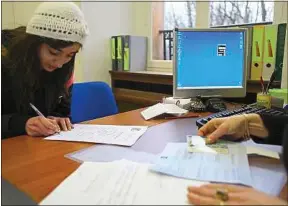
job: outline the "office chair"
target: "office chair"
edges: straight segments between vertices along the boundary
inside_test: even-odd
[[[103,82],[86,82],[84,83],[74,83],[72,88],[71,111],[71,117],[72,123],[76,123],[80,122],[94,119],[111,115],[118,113],[118,109],[112,90],[109,85]]]

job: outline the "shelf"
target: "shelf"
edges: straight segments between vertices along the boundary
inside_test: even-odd
[[[169,72],[154,72],[148,71],[134,72],[114,71],[109,71],[112,79],[115,80],[122,80],[135,82],[139,82],[157,84],[172,85],[173,87],[173,74]],[[247,88],[248,92],[257,92],[261,91],[261,89],[260,80],[248,80],[247,83]],[[275,81],[271,86],[275,88],[280,88],[281,84],[280,81]],[[268,81],[264,81],[264,85],[268,85]],[[251,87],[255,87],[256,88],[251,88]]]
[[[120,71],[122,72],[116,71],[110,71],[111,79],[113,80],[112,83],[113,85],[113,81],[117,80],[121,80],[135,82],[139,82],[155,84],[172,85],[173,87],[173,75],[170,73],[166,73],[154,72],[156,73],[150,72],[128,72]]]
[[[129,89],[115,88],[113,90],[116,100],[116,101],[120,101],[132,103],[139,105],[146,106],[152,105],[157,103],[161,102],[162,98],[168,95],[166,94],[164,94],[152,92],[146,92]]]
[[[164,96],[173,96],[173,77],[172,73],[146,71],[138,72],[110,71],[112,87],[114,94],[116,98],[117,102],[124,102],[147,106],[160,102]],[[256,94],[262,90],[261,86],[260,81],[254,80],[247,80],[247,95],[246,99],[251,102],[256,101]],[[271,86],[271,88],[280,88],[280,82],[274,82]],[[265,87],[268,83],[268,81],[264,81]]]

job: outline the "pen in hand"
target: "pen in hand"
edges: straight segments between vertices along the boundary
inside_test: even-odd
[[[30,103],[31,108],[35,111],[38,115],[39,116],[46,118],[32,103]],[[60,133],[60,130],[58,125],[57,123],[57,128],[58,128],[56,132],[56,133]]]
[[[31,102],[30,105],[31,107],[38,115],[39,116],[45,117]]]

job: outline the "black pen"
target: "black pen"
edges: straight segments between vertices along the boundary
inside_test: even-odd
[[[39,116],[46,118],[32,103],[29,103],[31,107],[38,115]],[[55,132],[59,134],[61,132],[59,130]]]
[[[274,70],[271,76],[266,89],[266,94],[268,94],[269,89],[271,86],[271,85],[275,79],[276,75],[276,74],[275,70]]]

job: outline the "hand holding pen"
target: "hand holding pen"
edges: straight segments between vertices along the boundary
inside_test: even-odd
[[[25,129],[28,135],[33,136],[47,136],[55,134],[60,132],[60,128],[55,120],[52,120],[45,117],[34,105],[30,103],[30,105],[32,108],[38,115],[37,117],[33,117],[27,120],[25,127]]]

